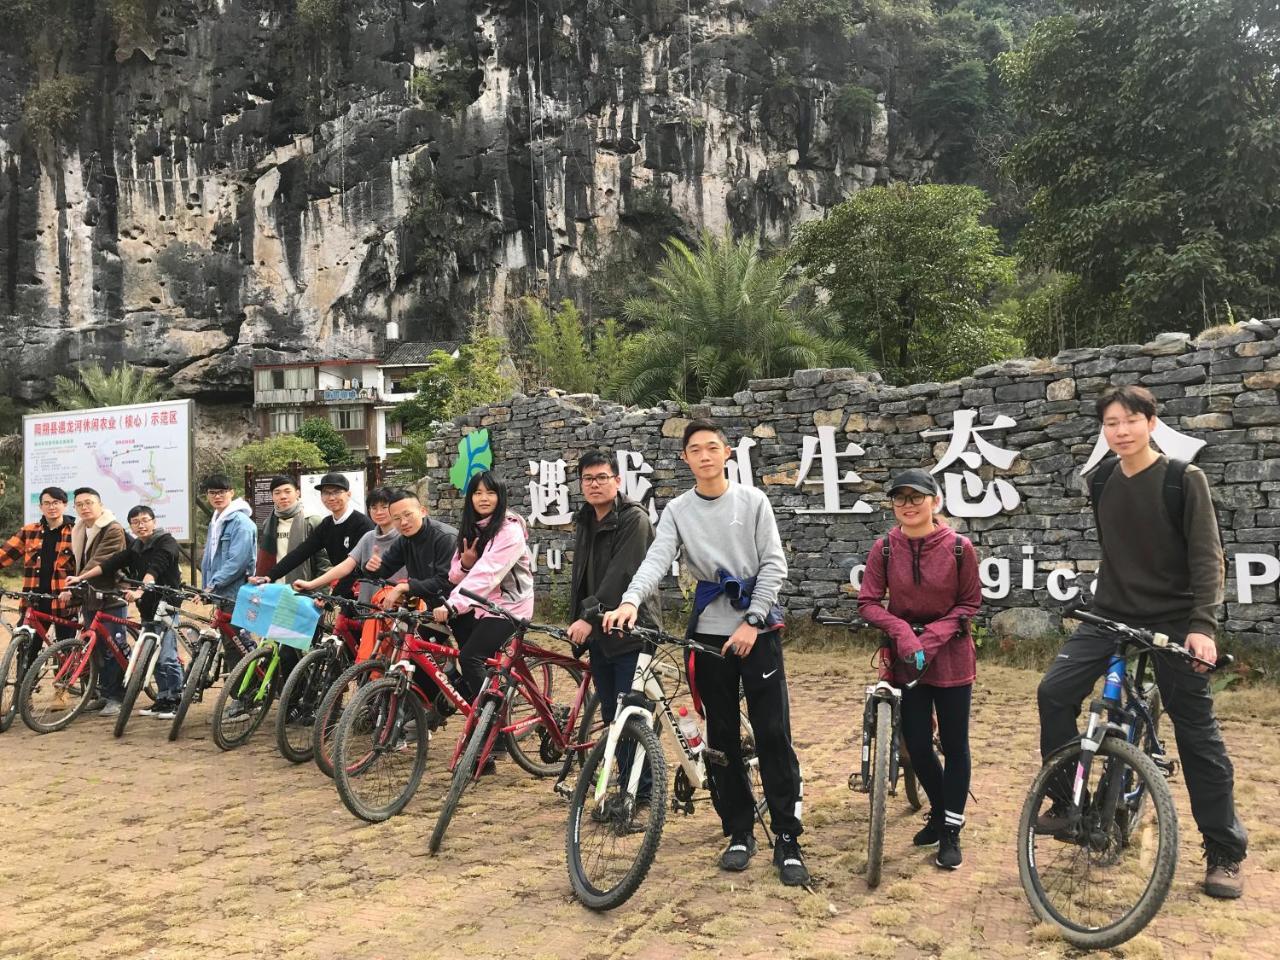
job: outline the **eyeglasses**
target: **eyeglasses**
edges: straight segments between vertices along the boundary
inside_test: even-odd
[[[65,505],[65,501],[52,500],[48,499],[44,499],[38,502],[42,508],[47,507],[60,506]]]
[[[894,494],[891,498],[893,505],[897,507],[901,507],[909,505],[914,506],[920,505],[925,499],[926,495],[918,492],[914,492],[910,494]]]
[[[617,476],[611,473],[609,474],[585,475],[579,478],[584,486],[591,486],[602,485]]]
[[[217,497],[229,495],[233,492],[228,489],[210,489],[210,490],[205,491],[207,497]]]
[[[155,518],[153,517],[143,515],[133,518],[129,521],[130,525],[134,526],[146,524],[151,524],[155,522]]]
[[[78,500],[74,502],[74,506],[78,509],[83,509],[94,505],[96,501],[84,500]]]

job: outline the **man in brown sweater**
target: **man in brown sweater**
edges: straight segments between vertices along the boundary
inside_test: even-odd
[[[1142,387],[1128,385],[1108,390],[1095,405],[1109,447],[1117,456],[1095,505],[1102,557],[1093,611],[1104,617],[1166,633],[1206,663],[1216,662],[1217,616],[1223,600],[1223,553],[1207,479],[1200,469],[1186,464],[1182,484],[1183,507],[1180,525],[1169,514],[1163,489],[1170,461],[1151,447],[1150,438],[1157,421],[1154,395]],[[1235,898],[1242,894],[1241,862],[1246,856],[1247,833],[1234,811],[1234,772],[1215,716],[1206,667],[1169,656],[1153,657],[1156,679],[1166,711],[1172,722],[1195,820],[1202,835],[1207,864],[1205,892],[1214,897]],[[1099,627],[1083,623],[1067,642],[1041,681],[1038,691],[1042,758],[1076,737],[1081,702],[1104,671],[1116,638]],[[1055,833],[1065,823],[1064,808],[1056,804],[1038,818],[1036,832]]]
[[[73,504],[79,518],[72,530],[72,544],[77,570],[85,570],[98,565],[126,548],[125,529],[104,506],[98,492],[92,488],[82,486],[73,492]],[[94,649],[99,671],[98,699],[90,703],[88,709],[98,708],[102,716],[112,717],[119,713],[124,691],[123,672],[115,658],[100,646]],[[94,591],[114,591],[118,584],[118,574],[101,574],[86,582],[92,590],[81,595],[83,622],[87,628],[100,608],[107,615],[124,618],[128,607],[117,599],[100,600]],[[127,655],[129,651],[125,630],[120,625],[112,625],[112,634],[121,650]],[[71,594],[63,594],[65,600]]]

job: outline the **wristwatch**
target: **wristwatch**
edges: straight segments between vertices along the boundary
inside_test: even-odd
[[[759,613],[751,612],[745,616],[744,621],[749,625],[759,630],[763,628],[766,624],[765,620]]]

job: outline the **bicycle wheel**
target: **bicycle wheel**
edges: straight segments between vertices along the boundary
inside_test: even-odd
[[[912,812],[917,812],[922,808],[918,780],[906,749],[905,740],[900,738],[898,749],[902,779],[906,798]]]
[[[215,743],[223,750],[231,750],[245,743],[262,723],[275,697],[274,669],[279,658],[274,644],[268,644],[256,649],[241,659],[224,683],[214,707],[212,732]]]
[[[43,734],[63,729],[83,711],[96,687],[97,671],[94,661],[87,651],[88,641],[80,636],[54,644],[45,649],[28,668],[19,691],[20,710],[25,724],[35,732]]]
[[[332,684],[350,663],[350,656],[343,647],[326,644],[307,653],[299,662],[290,675],[282,690],[276,716],[276,742],[283,757],[294,763],[302,763],[312,759],[313,732],[318,707]]]
[[[467,785],[476,775],[482,749],[489,740],[499,702],[490,698],[484,704],[472,729],[464,751],[455,768],[449,790],[440,811],[428,845],[429,854],[437,852]]]
[[[10,640],[3,656],[0,660],[0,733],[7,732],[19,712],[19,695],[22,679],[35,654],[33,648],[38,642],[33,630],[28,627],[23,627],[11,633]]]
[[[168,734],[169,741],[176,741],[188,711],[193,703],[202,697],[204,691],[213,684],[216,674],[214,674],[218,641],[214,638],[204,640],[200,643],[187,671],[182,694]]]
[[[1143,752],[1153,757],[1160,753],[1160,747],[1158,730],[1163,711],[1162,701],[1155,683],[1151,681],[1143,687],[1142,695],[1147,702],[1152,721],[1150,727],[1144,724],[1140,742]],[[1142,821],[1147,802],[1147,791],[1130,775],[1124,784],[1124,795],[1131,800],[1128,812],[1123,821],[1126,830],[1125,841]],[[1167,780],[1168,771],[1162,770]]]
[[[384,677],[361,688],[343,712],[332,745],[335,785],[344,804],[353,815],[369,822],[383,822],[403,810],[416,791],[425,769],[429,738],[425,711],[416,694],[410,689],[400,690],[401,680],[395,677]]]
[[[330,686],[317,710],[315,722],[312,727],[312,757],[319,769],[329,778],[334,778],[332,746],[338,725],[344,711],[361,687],[370,681],[377,678],[388,669],[387,661],[374,659],[352,665]]]
[[[888,701],[880,700],[876,707],[876,725],[871,768],[871,781],[869,789],[870,807],[866,877],[867,886],[873,888],[879,885],[881,874],[891,756],[892,716],[892,706]]]
[[[1080,742],[1071,743],[1051,755],[1035,778],[1022,810],[1019,828],[1018,865],[1022,887],[1037,917],[1059,928],[1065,940],[1082,949],[1111,948],[1137,935],[1158,912],[1170,889],[1176,865],[1178,837],[1177,816],[1172,795],[1158,766],[1137,747],[1110,735],[1099,746],[1086,783],[1080,825],[1069,834],[1036,835],[1035,822],[1042,806],[1051,802],[1050,787],[1073,780],[1081,754]],[[1131,778],[1148,794],[1151,813],[1136,829],[1128,830],[1129,802],[1118,785]]]
[[[158,638],[147,632],[139,642],[141,648],[136,653],[133,671],[126,686],[120,708],[113,729],[114,737],[120,738],[124,733],[134,706],[143,688],[150,682],[154,666],[153,661],[158,651]]]
[[[522,769],[536,777],[558,776],[564,764],[564,751],[560,749],[533,707],[513,684],[508,690],[504,702],[503,727],[520,726],[520,730],[503,733],[503,741],[514,762]],[[548,701],[563,733],[583,676],[580,670],[556,663],[541,661],[528,664],[538,690]],[[596,723],[596,699],[590,692],[576,721],[576,732],[570,732],[573,739],[583,742],[594,742],[593,727]]]
[[[635,893],[652,866],[665,822],[668,784],[666,761],[656,732],[639,717],[633,716],[626,720],[615,746],[614,761],[626,745],[632,752],[633,762],[645,765],[652,780],[651,794],[646,807],[627,794],[626,787],[615,775],[598,805],[595,799],[596,786],[602,774],[609,739],[602,737],[586,760],[571,797],[566,833],[566,859],[572,888],[579,901],[593,910],[610,910],[624,903]]]

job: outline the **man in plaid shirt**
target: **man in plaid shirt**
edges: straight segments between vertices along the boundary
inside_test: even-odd
[[[57,487],[47,487],[40,492],[39,503],[42,519],[24,526],[0,546],[0,569],[21,561],[23,569],[23,589],[56,595],[65,590],[67,577],[76,571],[71,537],[74,521],[63,514],[68,502],[67,492]],[[67,607],[59,600],[32,603],[37,610],[61,616],[67,616]],[[57,627],[58,638],[74,636],[74,629]]]

